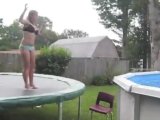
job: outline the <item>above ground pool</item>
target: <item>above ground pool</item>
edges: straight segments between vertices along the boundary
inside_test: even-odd
[[[59,120],[62,120],[62,103],[65,101],[73,99],[77,97],[79,97],[78,107],[78,119],[81,119],[79,118],[80,114],[80,98],[79,96],[83,94],[85,87],[86,86],[82,83],[76,80],[71,79],[57,76],[49,75],[34,74],[34,79],[35,83],[38,88],[39,89],[30,89],[28,90],[24,88],[24,83],[23,78],[21,73],[0,73],[0,110],[3,110],[11,108],[20,107],[30,106],[34,106],[52,103],[58,103],[59,113]]]
[[[142,74],[131,76],[132,77],[127,77],[127,79],[135,83],[146,86],[156,87],[160,88],[160,73],[155,73],[153,74],[146,74],[140,75]]]
[[[145,72],[129,73],[117,76],[115,76],[113,81],[120,86],[120,90],[118,100],[118,120],[150,120],[154,119],[155,120],[159,120],[160,116],[159,112],[160,110],[160,72],[158,71],[154,71],[152,72]]]

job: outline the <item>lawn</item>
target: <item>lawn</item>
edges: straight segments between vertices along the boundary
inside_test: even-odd
[[[47,105],[42,106],[44,107],[38,108],[33,108],[35,109],[29,108],[25,108],[13,109],[8,111],[0,112],[0,120],[58,120],[57,104],[51,104]],[[111,86],[90,86],[86,87],[85,93],[82,95],[81,100],[82,98],[81,111],[81,120],[90,120],[90,115],[89,106],[95,103],[98,92],[101,91],[107,92],[113,95],[115,95],[115,97],[117,97],[118,89],[119,88],[115,85]],[[74,99],[74,100],[64,102],[63,107],[63,120],[77,120],[77,107],[78,99]],[[103,115],[96,113],[94,113],[93,116],[93,120],[106,120],[106,117]],[[114,104],[114,119],[112,120],[116,120],[116,118],[117,112],[116,114],[117,99],[115,99]]]

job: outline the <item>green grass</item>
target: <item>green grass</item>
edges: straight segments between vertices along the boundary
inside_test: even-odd
[[[24,108],[14,109],[7,111],[1,112],[0,115],[0,120],[58,120],[58,113],[57,104],[48,104],[50,105],[45,105],[41,108],[33,108],[35,109],[29,108]],[[112,86],[87,86],[85,92],[81,98],[81,103],[82,101],[81,108],[81,120],[90,120],[90,115],[89,106],[95,103],[98,92],[101,91],[107,92],[113,95],[115,95],[115,97],[117,97],[118,87],[114,85]],[[77,120],[77,109],[78,99],[74,99],[74,100],[64,102],[63,107],[63,120]],[[97,113],[93,113],[93,120],[106,120],[106,118],[104,115]],[[115,98],[114,105],[114,120],[116,120],[116,115],[117,115],[116,111],[117,101]]]

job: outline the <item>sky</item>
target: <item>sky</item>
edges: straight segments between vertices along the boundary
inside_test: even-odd
[[[40,16],[44,16],[49,18],[53,23],[53,31],[57,32],[58,34],[62,33],[64,29],[68,29],[81,30],[88,33],[90,37],[99,36],[108,36],[109,38],[119,40],[120,38],[114,33],[110,30],[109,29],[105,29],[103,25],[99,22],[101,20],[100,19],[94,5],[92,4],[91,0],[3,0],[2,2],[1,0],[0,14],[0,18],[3,18],[3,21],[5,25],[9,25],[10,24],[16,19],[20,16],[24,9],[25,3],[28,3],[28,9],[26,13],[27,16],[29,10],[37,10]]]

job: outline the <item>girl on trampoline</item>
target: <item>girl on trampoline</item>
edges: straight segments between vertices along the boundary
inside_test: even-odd
[[[37,11],[33,10],[30,11],[28,15],[27,19],[23,19],[25,13],[27,9],[27,4],[25,4],[25,8],[19,19],[19,22],[23,24],[23,37],[22,39],[19,47],[22,58],[23,64],[23,77],[26,90],[27,89],[37,89],[37,88],[34,84],[33,77],[35,66],[35,49],[34,45],[36,37],[39,33],[39,31],[37,27],[38,13]]]

